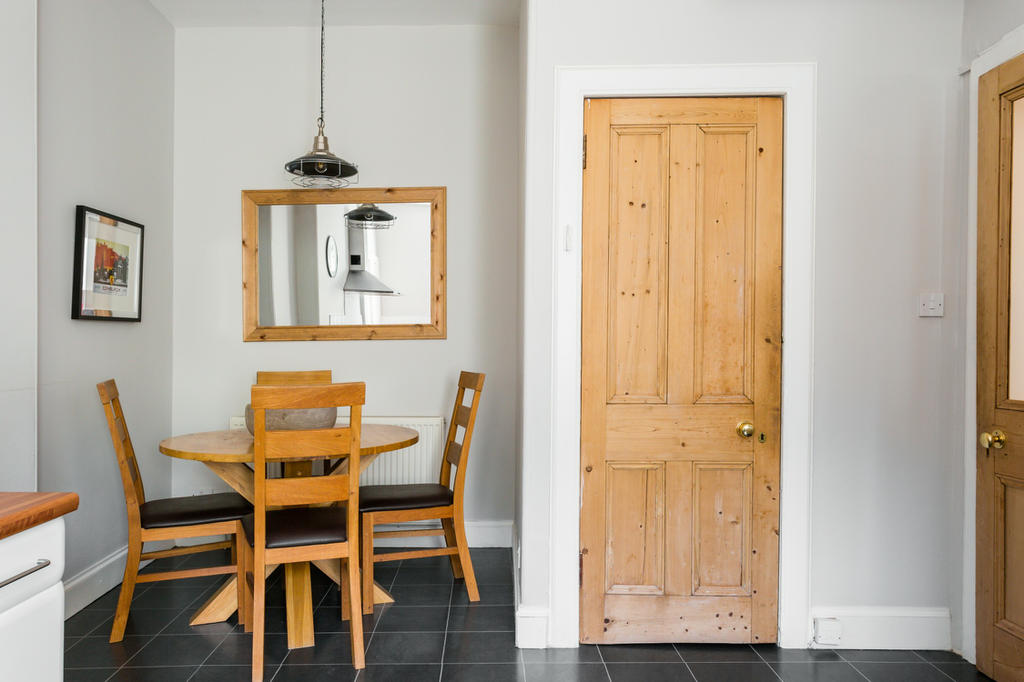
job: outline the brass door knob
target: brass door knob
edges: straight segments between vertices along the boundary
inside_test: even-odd
[[[982,447],[987,449],[991,448],[998,449],[1002,449],[1006,441],[1006,437],[1005,433],[999,430],[994,430],[990,433],[986,432],[981,433],[979,437],[979,443]]]
[[[755,429],[753,424],[745,421],[738,424],[736,428],[736,431],[738,435],[744,438],[750,438],[754,435]]]

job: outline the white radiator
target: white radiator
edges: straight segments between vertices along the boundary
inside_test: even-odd
[[[414,429],[420,434],[419,441],[413,446],[379,455],[363,472],[360,479],[361,485],[374,485],[416,483],[433,483],[438,481],[443,444],[446,435],[444,419],[439,417],[377,416],[363,416],[363,424],[390,424]],[[230,417],[229,428],[245,428],[244,417]],[[339,417],[338,426],[347,424],[347,414],[344,420]]]

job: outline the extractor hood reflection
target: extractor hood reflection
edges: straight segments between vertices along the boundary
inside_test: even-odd
[[[348,292],[382,295],[397,295],[395,291],[365,269],[366,255],[366,245],[364,237],[364,230],[351,227],[348,231],[349,241],[349,272],[342,289]]]

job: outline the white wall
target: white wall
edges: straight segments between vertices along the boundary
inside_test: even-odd
[[[964,65],[969,65],[972,60],[1012,30],[1024,23],[1024,4],[1018,0],[964,0],[962,42],[962,60]]]
[[[180,28],[176,34],[173,432],[178,433],[224,428],[230,416],[241,414],[257,370],[332,369],[336,380],[366,380],[369,415],[448,415],[460,368],[488,373],[468,472],[467,519],[503,523],[506,534],[512,517],[517,363],[516,205],[518,154],[516,130],[517,35],[510,27],[328,27],[326,126],[333,152],[359,164],[361,187],[444,185],[448,188],[447,238],[448,326],[447,340],[242,343],[241,322],[240,190],[290,186],[282,164],[307,150],[313,136],[319,86],[317,30],[312,28]],[[220,483],[196,463],[175,461],[174,493],[184,494]]]
[[[950,395],[962,392],[954,365],[960,361],[945,340],[960,330],[959,318],[921,319],[916,316],[917,294],[961,286],[944,267],[943,243],[961,216],[946,202],[948,138],[957,134],[956,101],[962,7],[956,0],[900,2],[688,1],[639,0],[624,14],[618,2],[569,0],[557,3],[530,1],[528,11],[524,246],[524,371],[522,451],[522,549],[521,610],[543,609],[549,601],[548,502],[550,443],[551,229],[553,66],[570,65],[814,62],[818,64],[814,425],[811,603],[820,607],[949,607],[962,548],[951,532],[949,506],[960,470],[959,435],[950,418]]]
[[[5,436],[0,455],[0,490],[35,491],[37,482],[36,449],[37,262],[34,256],[37,250],[36,105],[36,0],[12,0],[4,6],[4,20],[0,24],[0,120],[0,186],[5,218],[0,223],[4,246],[4,280],[9,287],[4,308],[4,332],[0,337],[0,421]]]
[[[127,544],[124,499],[115,457],[95,384],[112,377],[117,380],[128,424],[150,499],[170,494],[170,461],[157,452],[157,442],[170,433],[171,329],[171,290],[173,29],[145,0],[107,0],[85,3],[74,0],[46,0],[39,7],[39,437],[39,488],[76,491],[81,497],[79,510],[67,518],[67,577],[72,578]],[[145,224],[142,323],[81,321],[70,319],[75,205],[84,204]],[[101,592],[112,585],[102,583],[124,567],[115,561],[112,569],[99,572],[85,588]]]

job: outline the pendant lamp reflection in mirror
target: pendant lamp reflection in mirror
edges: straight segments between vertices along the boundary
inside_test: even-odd
[[[325,0],[321,0],[320,69],[320,114],[316,121],[318,129],[312,148],[308,153],[285,164],[285,170],[295,176],[292,181],[299,186],[315,188],[332,188],[343,187],[349,184],[348,178],[358,174],[357,166],[337,156],[330,151],[327,138],[324,133],[325,124],[324,117],[325,49]]]
[[[345,220],[346,226],[350,228],[369,229],[385,229],[391,227],[396,222],[396,217],[372,203],[364,203],[345,214]]]

